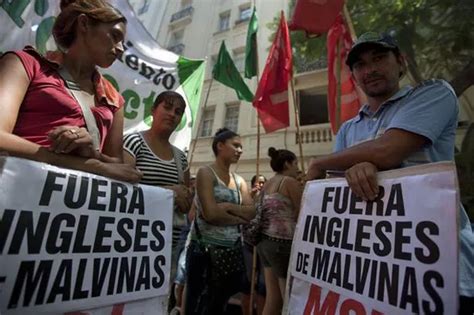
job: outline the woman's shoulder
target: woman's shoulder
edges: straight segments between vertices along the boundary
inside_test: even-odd
[[[124,147],[129,148],[133,146],[141,146],[143,142],[142,138],[139,132],[135,132],[131,133],[124,135],[123,139],[123,143]]]
[[[179,158],[183,167],[183,170],[187,170],[188,168],[188,162],[187,158],[186,153],[179,148],[172,144],[171,144],[173,151],[173,155],[174,153],[175,157]]]
[[[299,184],[299,182],[296,178],[289,176],[284,176],[283,179],[284,182],[282,183],[291,184],[289,185],[297,183]]]
[[[196,176],[206,176],[213,175],[212,165],[205,165],[200,167],[199,168],[197,172]]]
[[[13,52],[22,57],[23,58],[30,60],[33,62],[37,63],[42,66],[46,66],[49,68],[56,70],[60,67],[63,62],[64,57],[62,52],[58,51],[48,51],[44,54],[40,52],[35,48],[31,46],[25,46],[23,50]]]
[[[212,164],[208,164],[210,165],[205,165],[200,167],[196,175],[200,182],[204,181],[208,181],[213,183],[215,185],[217,184],[219,179],[212,166]]]
[[[127,139],[135,140],[133,141],[141,140],[140,132],[134,132],[126,134],[123,137],[124,140],[129,140]]]
[[[171,145],[174,151],[176,151],[179,156],[180,156],[182,160],[183,158],[187,160],[186,153],[184,151],[172,144]]]
[[[289,176],[285,176],[283,179],[281,190],[285,195],[289,196],[295,194],[301,193],[303,190],[303,188],[301,184],[298,180],[294,178]]]
[[[301,186],[300,182],[294,178],[290,176],[274,176],[267,181],[263,189],[268,192],[277,192],[286,196],[290,195],[290,191],[294,191],[300,188]]]
[[[35,72],[41,67],[45,60],[43,56],[32,47],[27,45],[23,50],[19,50],[9,51],[5,52],[2,56],[2,58],[8,55],[13,55],[17,57],[23,66],[30,80],[32,80]]]
[[[183,172],[184,172],[188,171],[189,167],[187,158],[186,153],[177,147],[175,145],[171,144],[175,161],[175,162],[179,168],[179,166],[181,167]],[[179,162],[176,160],[179,159]]]
[[[240,175],[236,173],[233,173],[236,181],[237,181],[237,184],[242,185],[240,184],[245,183],[245,179]]]
[[[39,61],[45,59],[44,56],[33,47],[31,46],[25,46],[23,49],[19,50],[15,50],[4,52],[7,53],[12,53],[25,58],[33,59]]]

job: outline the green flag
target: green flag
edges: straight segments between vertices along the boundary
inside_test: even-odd
[[[218,81],[227,86],[235,90],[239,99],[251,102],[253,101],[253,95],[243,80],[240,74],[230,56],[227,50],[224,42],[222,42],[216,64],[214,65],[213,72],[213,78]]]
[[[245,61],[245,77],[250,79],[257,74],[257,39],[258,21],[256,12],[256,8],[254,7],[251,18],[249,23],[246,42]]]

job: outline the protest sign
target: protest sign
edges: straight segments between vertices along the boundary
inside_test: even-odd
[[[169,292],[172,227],[173,191],[146,185],[133,185],[78,171],[68,170],[32,161],[9,157],[1,157],[0,173],[0,313],[5,314],[59,314],[110,305],[150,298],[166,296]],[[154,313],[160,313],[156,304]]]
[[[204,60],[191,60],[175,54],[162,48],[147,31],[135,15],[127,0],[114,0],[109,2],[120,10],[127,19],[127,31],[124,45],[125,53],[109,68],[99,70],[115,87],[125,99],[124,117],[125,133],[148,129],[151,125],[152,119],[151,112],[153,103],[159,93],[168,90],[176,91],[183,96],[187,104],[183,118],[180,124],[172,135],[170,141],[185,152],[191,140],[191,132],[195,122],[200,100],[205,70]],[[0,53],[12,50],[19,50],[28,45],[32,45],[39,51],[43,53],[48,50],[55,50],[55,45],[51,32],[56,17],[59,13],[59,0],[44,0],[38,1],[22,0],[20,1],[0,1],[0,19],[2,23],[0,30]]]
[[[379,177],[380,193],[374,202],[365,202],[353,194],[344,178],[313,181],[307,184],[303,197],[302,206],[293,242],[289,272],[292,279],[287,307],[289,314],[409,314],[413,313],[434,314],[456,314],[458,301],[457,284],[458,237],[457,220],[459,201],[455,166],[451,163],[437,163],[381,173]]]

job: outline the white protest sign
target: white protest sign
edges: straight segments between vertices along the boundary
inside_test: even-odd
[[[455,166],[451,163],[438,163],[381,173],[379,177],[380,193],[375,202],[364,202],[353,194],[343,178],[314,181],[307,184],[303,197],[302,206],[293,242],[289,272],[293,279],[287,307],[289,314],[374,314],[406,314],[410,313],[456,314],[458,301],[457,285],[458,259],[458,238],[457,219],[459,199]]]
[[[2,157],[0,163],[0,313],[5,314],[59,314],[117,304],[167,295],[169,290],[172,228],[173,194],[170,190],[144,185],[133,185],[78,171],[63,169],[45,164],[12,157]],[[157,304],[154,313],[159,313]],[[139,304],[142,311],[145,304]]]

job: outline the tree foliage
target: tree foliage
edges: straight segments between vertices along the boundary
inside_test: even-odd
[[[346,2],[357,35],[369,31],[388,32],[394,36],[398,41],[402,50],[406,54],[410,72],[416,81],[434,77],[450,80],[459,94],[474,83],[474,18],[474,1],[470,0],[347,0]],[[325,36],[308,39],[304,32],[291,32],[291,37],[296,68],[298,72],[306,70],[299,64],[309,64],[326,56]],[[278,22],[278,16],[269,26],[275,30]],[[295,1],[291,0],[289,18],[290,20]]]
[[[469,0],[413,0],[409,1],[401,0],[351,0],[347,3],[357,34],[372,30],[385,31],[393,35],[399,43],[402,50],[406,55],[409,63],[409,70],[417,81],[432,77],[443,78],[447,80],[453,80],[464,71],[468,65],[473,65],[474,51],[473,33],[474,23],[472,16],[474,12],[474,2]]]
[[[314,36],[310,37],[303,31],[291,31],[290,36],[293,52],[293,62],[296,72],[304,72],[312,70],[316,68],[326,68],[326,34],[316,37]],[[280,14],[278,13],[271,22],[266,25],[275,32],[279,25]],[[289,23],[292,16],[296,0],[291,0],[289,3],[289,14],[287,18]],[[274,36],[274,32],[269,39],[272,43]]]

